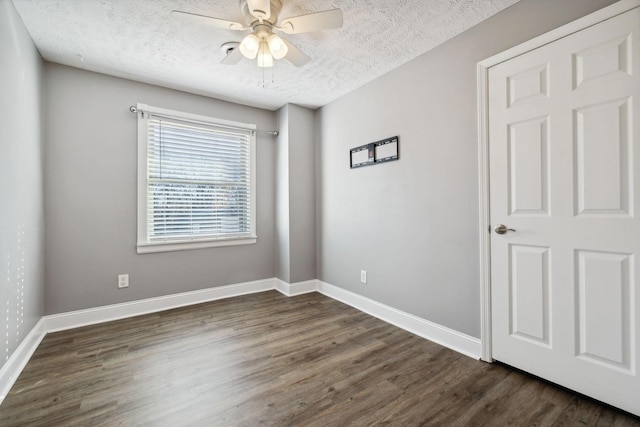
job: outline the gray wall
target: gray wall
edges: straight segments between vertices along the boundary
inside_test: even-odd
[[[0,1],[0,116],[2,120],[0,127],[0,268],[0,368],[5,363],[43,314],[43,268],[44,264],[43,255],[44,239],[42,180],[42,142],[41,119],[42,61],[11,1]]]
[[[317,207],[318,253],[318,278],[383,303],[475,337],[480,335],[477,148],[476,65],[481,60],[610,4],[614,0],[524,0],[429,52],[321,109],[317,116],[318,160]],[[349,169],[349,148],[393,136],[400,136],[400,161],[353,170]],[[360,269],[368,270],[368,285],[359,284]]]
[[[290,267],[290,238],[289,215],[289,109],[289,105],[286,105],[277,111],[278,128],[279,134],[277,138],[276,157],[276,193],[275,197],[276,211],[276,232],[277,236],[276,241],[276,277],[288,283],[291,283]]]
[[[316,245],[315,224],[316,220],[315,191],[315,150],[314,127],[314,112],[306,108],[294,105],[289,105],[289,160],[290,180],[289,184],[290,212],[289,216],[291,259],[291,283],[316,279]]]
[[[273,129],[276,125],[275,113],[54,64],[45,63],[46,112],[45,121],[46,147],[44,155],[45,165],[46,279],[45,312],[51,314],[254,280],[274,277],[275,219],[275,138],[259,135],[257,139],[257,244],[238,246],[141,255],[136,254],[136,187],[137,119],[128,110],[131,105],[141,102],[149,105],[243,122],[256,123],[260,129]],[[130,273],[130,288],[117,290],[118,273]]]
[[[291,104],[286,104],[277,113],[280,132],[277,145],[276,178],[277,183],[276,204],[277,254],[276,276],[286,282],[293,283],[316,279],[315,206],[315,167],[314,112],[306,108]]]

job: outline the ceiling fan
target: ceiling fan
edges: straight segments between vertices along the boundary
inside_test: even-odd
[[[173,16],[185,22],[202,24],[217,28],[240,31],[252,30],[240,43],[238,47],[230,51],[221,63],[229,65],[236,65],[242,58],[257,59],[257,67],[273,67],[275,59],[286,59],[294,65],[298,67],[305,65],[311,58],[287,40],[274,33],[274,30],[288,34],[295,34],[343,27],[342,11],[335,9],[292,17],[281,20],[277,26],[278,16],[282,7],[281,0],[240,0],[240,8],[247,21],[246,25],[238,22],[175,10],[171,12]]]

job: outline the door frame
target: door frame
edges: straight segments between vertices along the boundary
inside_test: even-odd
[[[633,9],[640,7],[640,0],[622,0],[537,37],[477,63],[477,98],[478,120],[478,172],[479,194],[479,231],[480,253],[480,293],[481,315],[481,359],[487,362],[493,362],[492,353],[491,320],[492,316],[491,307],[491,272],[490,263],[491,259],[490,228],[490,189],[489,174],[490,170],[489,157],[488,73],[491,67],[555,41]]]

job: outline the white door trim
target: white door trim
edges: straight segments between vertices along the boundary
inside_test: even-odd
[[[481,327],[481,359],[488,362],[493,361],[492,354],[491,329],[491,297],[490,240],[489,229],[490,223],[489,184],[489,148],[488,131],[489,127],[488,104],[488,72],[491,67],[572,34],[633,9],[640,7],[640,0],[622,0],[586,16],[484,60],[477,64],[478,133],[479,143],[478,166],[479,200],[480,267]]]

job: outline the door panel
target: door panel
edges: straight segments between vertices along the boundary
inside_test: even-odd
[[[518,245],[512,245],[510,249],[510,264],[512,268],[510,280],[510,320],[511,326],[510,331],[511,335],[549,347],[550,343],[549,334],[549,248]]]
[[[623,36],[589,48],[583,51],[574,54],[574,89],[584,84],[589,84],[600,78],[608,76],[615,79],[617,73],[624,73],[631,76],[630,67],[632,60],[630,40],[630,35],[623,35]]]
[[[578,340],[579,355],[587,360],[630,373],[632,357],[630,344],[634,341],[630,333],[632,329],[631,321],[635,316],[634,309],[630,307],[631,287],[630,274],[632,267],[632,255],[589,251],[577,251],[578,279],[578,316],[577,320],[579,333]]]
[[[549,75],[548,64],[545,63],[508,77],[508,83],[509,97],[508,106],[510,107],[522,104],[543,97],[549,97],[549,88],[548,79]]]
[[[491,233],[492,354],[494,358],[636,414],[640,416],[640,301],[639,268],[635,259],[640,255],[640,228],[638,192],[640,188],[640,116],[637,105],[640,96],[640,9],[635,9],[489,68],[489,117],[490,213],[492,226],[503,224],[514,230],[503,234]]]
[[[509,125],[508,133],[509,139],[508,167],[509,171],[509,212],[513,215],[529,215],[533,214],[542,215],[548,215],[548,198],[549,194],[548,181],[548,117],[542,117]]]
[[[575,146],[576,157],[577,209],[577,214],[615,214],[629,215],[629,193],[631,186],[633,163],[630,155],[631,117],[630,98],[623,98],[574,110]]]

